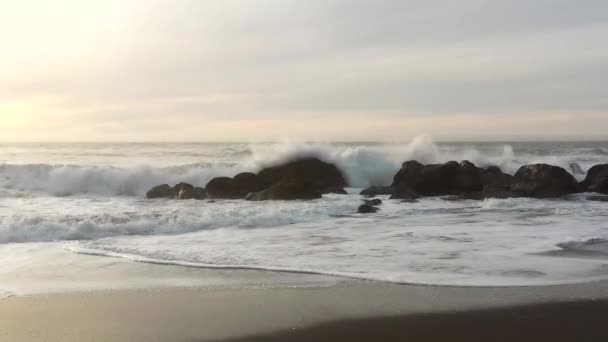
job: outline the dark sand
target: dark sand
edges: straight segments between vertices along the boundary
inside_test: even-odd
[[[0,266],[0,287],[14,296],[0,300],[0,342],[42,341],[75,342],[97,341],[114,342],[283,341],[541,341],[608,341],[608,281],[581,284],[525,287],[465,287],[402,285],[311,275],[274,272],[205,269],[137,263],[122,259],[104,258],[74,254],[63,249],[32,245],[8,245],[15,260],[27,260],[26,264],[17,268]]]
[[[608,300],[584,301],[561,303],[541,304],[504,308],[445,313],[426,314],[352,320],[321,324],[310,328],[287,330],[270,334],[226,340],[231,342],[286,341],[294,342],[305,341],[430,341],[444,342],[471,341],[532,341],[536,342],[543,341],[559,342],[564,341],[608,341]]]

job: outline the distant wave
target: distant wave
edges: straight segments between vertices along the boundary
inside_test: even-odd
[[[467,159],[481,166],[497,165],[509,172],[514,172],[512,147],[506,145],[489,156],[471,148],[463,148],[456,150],[442,151],[429,137],[421,136],[406,144],[366,145],[355,146],[351,145],[296,143],[288,143],[257,145],[250,146],[247,158],[238,163],[201,161],[197,163],[160,168],[143,165],[131,168],[105,167],[74,165],[29,164],[24,165],[10,164],[0,164],[0,190],[39,192],[60,196],[83,194],[110,196],[142,196],[149,189],[157,184],[188,182],[202,187],[215,176],[233,176],[242,171],[258,171],[263,167],[306,156],[313,156],[336,164],[345,174],[352,187],[361,188],[373,185],[388,185],[403,161],[414,159],[424,163],[437,163],[446,161]]]
[[[256,172],[265,166],[277,164],[298,158],[313,156],[336,164],[344,173],[351,186],[355,188],[362,188],[373,185],[388,185],[403,162],[409,160],[417,160],[423,163],[438,163],[454,160],[468,160],[482,167],[497,165],[506,172],[515,173],[518,167],[526,163],[547,163],[564,167],[569,170],[570,163],[578,163],[584,170],[603,159],[596,156],[604,150],[598,148],[594,149],[595,159],[589,159],[588,150],[586,155],[576,155],[584,152],[558,155],[553,154],[541,155],[522,153],[516,156],[511,145],[497,145],[482,151],[467,145],[436,145],[429,136],[419,136],[407,144],[360,144],[283,143],[250,145],[247,152],[239,151],[238,158],[232,156],[233,160],[221,161],[210,159],[205,159],[192,163],[167,167],[153,167],[144,165],[127,168],[104,166],[32,164],[0,164],[0,198],[3,191],[40,192],[57,196],[84,194],[107,196],[142,196],[149,189],[157,184],[188,182],[202,187],[215,176],[233,176],[240,172],[249,171]],[[584,177],[583,173],[577,177]]]

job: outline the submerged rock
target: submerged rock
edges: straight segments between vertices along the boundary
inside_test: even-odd
[[[380,209],[368,204],[363,204],[358,207],[357,213],[367,214],[368,213],[375,213]]]
[[[589,170],[585,179],[582,183],[583,186],[586,191],[595,192],[604,194],[608,194],[608,164],[602,164],[594,166]]]
[[[511,191],[517,196],[540,198],[553,198],[578,192],[578,184],[574,177],[564,169],[560,167],[543,164],[532,164],[523,166],[516,172],[511,187]]]
[[[608,202],[608,196],[600,196],[594,195],[596,196],[587,196],[586,199],[590,201],[604,202]]]
[[[363,202],[368,205],[375,206],[381,205],[383,203],[382,200],[375,198],[373,199],[364,199]]]

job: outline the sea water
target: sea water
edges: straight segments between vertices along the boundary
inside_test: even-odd
[[[403,161],[414,159],[426,164],[466,159],[482,167],[495,165],[512,174],[523,164],[543,162],[564,167],[581,180],[592,165],[608,162],[608,142],[550,142],[434,143],[429,137],[419,137],[408,143],[134,143],[44,143],[0,144],[0,263],[10,244],[48,244],[69,241],[65,246],[75,253],[128,258],[136,261],[217,268],[258,269],[326,274],[389,282],[449,285],[494,286],[576,283],[608,278],[608,249],[603,239],[608,239],[608,203],[588,201],[585,193],[551,200],[527,199],[500,199],[448,201],[438,197],[424,198],[412,204],[380,196],[384,201],[379,212],[371,215],[355,214],[361,202],[360,190],[370,185],[389,185]],[[349,182],[348,195],[325,195],[319,200],[251,202],[240,200],[147,200],[143,197],[148,189],[158,184],[186,182],[202,187],[215,176],[231,176],[244,171],[255,171],[297,156],[315,156],[338,165]]]

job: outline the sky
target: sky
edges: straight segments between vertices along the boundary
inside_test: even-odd
[[[255,0],[39,0],[0,0],[0,141],[272,141],[284,138],[323,141],[406,141],[419,134],[429,134],[437,140],[501,140],[608,139],[608,1],[602,0]]]

